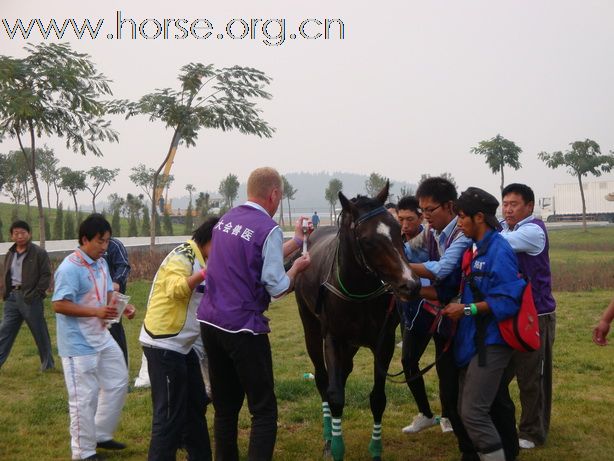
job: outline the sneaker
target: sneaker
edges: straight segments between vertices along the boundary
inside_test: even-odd
[[[439,422],[441,429],[442,433],[444,433],[453,432],[453,428],[451,423],[449,419],[445,417],[441,417]]]
[[[404,433],[417,433],[429,427],[437,424],[437,418],[434,416],[430,418],[426,417],[422,413],[418,413],[414,418],[411,424],[403,428],[402,431]]]
[[[520,438],[519,441],[519,447],[523,449],[531,449],[535,448],[535,443],[529,440]]]

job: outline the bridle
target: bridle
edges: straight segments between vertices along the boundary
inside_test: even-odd
[[[337,236],[337,244],[335,250],[335,254],[332,260],[328,275],[322,285],[337,296],[347,301],[354,302],[365,302],[376,298],[391,291],[390,285],[380,280],[380,286],[370,293],[360,294],[352,293],[346,288],[341,279],[340,272],[339,250],[340,244],[340,235],[341,229],[339,229]],[[356,256],[361,267],[366,273],[373,275],[378,275],[368,264],[357,234],[357,230],[359,226],[377,215],[388,212],[382,205],[366,213],[351,223],[350,227],[353,231],[353,238],[356,250]],[[333,266],[336,266],[336,278],[339,288],[329,282],[332,272]]]

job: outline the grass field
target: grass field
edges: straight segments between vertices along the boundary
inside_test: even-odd
[[[583,262],[591,273],[607,272],[612,276],[612,229],[591,231],[588,236],[570,231],[551,232],[553,267],[557,278],[564,269],[569,268],[567,276],[583,280],[582,292],[556,291],[558,324],[555,346],[553,415],[550,437],[545,447],[521,453],[519,461],[614,460],[614,429],[611,422],[614,417],[614,344],[603,349],[591,343],[591,329],[601,312],[614,295],[614,282],[606,290],[590,288],[590,280],[577,270],[577,262]],[[23,326],[11,355],[0,371],[0,460],[13,461],[70,459],[66,392],[61,371],[40,374],[37,350],[27,328]],[[271,340],[280,413],[278,437],[275,454],[275,460],[321,460],[321,423],[320,404],[313,380],[303,380],[303,373],[313,371],[304,347],[302,330],[293,296],[271,305]],[[388,404],[383,423],[384,460],[446,461],[458,459],[453,435],[441,433],[438,426],[415,435],[403,435],[400,430],[417,411],[406,385],[388,383]],[[347,460],[370,460],[367,450],[372,424],[368,401],[372,380],[372,363],[369,350],[360,350],[347,387],[347,403],[343,423]],[[127,451],[109,454],[109,460],[146,460],[151,420],[150,394],[148,390],[133,390],[128,396],[116,438],[129,444]],[[132,383],[140,364],[140,350],[137,339],[149,286],[149,282],[137,281],[129,284],[129,294],[140,309],[136,320],[125,322],[131,356],[130,373]],[[438,409],[436,375],[431,371],[427,376],[427,388],[434,411]],[[244,410],[240,423],[240,448],[245,455],[249,427],[249,416]],[[55,346],[55,321],[49,307],[47,313],[52,342]],[[391,365],[391,371],[400,371],[400,348]],[[424,358],[425,363],[433,357],[430,348]],[[517,391],[512,384],[512,393],[517,400]],[[177,459],[186,459],[183,453]]]

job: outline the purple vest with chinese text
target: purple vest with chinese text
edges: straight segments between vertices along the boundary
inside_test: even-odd
[[[277,224],[265,213],[248,205],[241,205],[231,210],[222,217],[214,229],[211,248],[207,264],[207,288],[197,312],[198,319],[224,330],[233,332],[248,331],[255,333],[269,333],[268,318],[263,315],[270,302],[270,296],[261,280],[263,264],[262,248],[269,234]]]
[[[537,219],[533,219],[524,224],[531,223],[537,225],[543,230],[546,239],[544,249],[538,255],[532,256],[523,252],[516,253],[520,271],[531,281],[534,300],[538,315],[554,312],[556,307],[556,303],[552,295],[550,262],[549,257],[549,240],[545,225],[542,220]]]

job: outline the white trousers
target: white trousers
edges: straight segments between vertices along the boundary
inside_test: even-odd
[[[109,345],[98,353],[84,356],[62,357],[63,370],[68,393],[72,460],[83,459],[95,454],[97,442],[107,441],[113,438],[113,433],[117,426],[126,397],[128,386],[128,373],[123,354],[116,342],[112,341]]]

